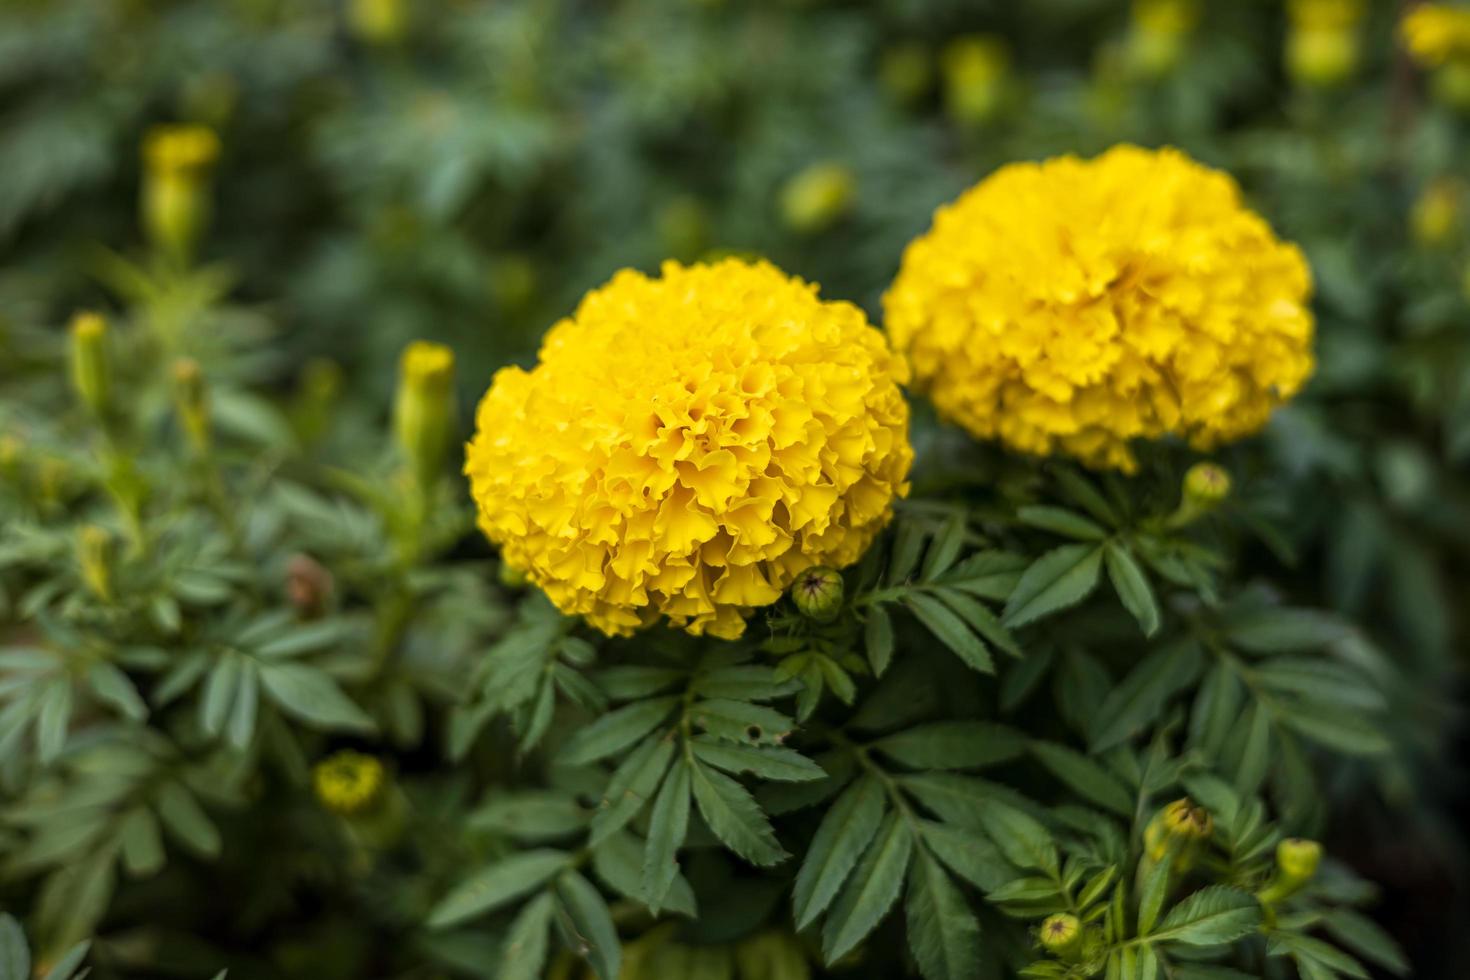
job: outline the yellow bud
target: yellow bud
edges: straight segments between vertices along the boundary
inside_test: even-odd
[[[1148,857],[1154,861],[1161,861],[1172,852],[1175,856],[1175,869],[1181,871],[1191,867],[1199,845],[1213,836],[1213,819],[1210,812],[1186,797],[1172,802],[1156,814],[1145,829],[1144,842]]]
[[[1002,104],[1010,63],[1009,53],[1003,40],[992,35],[972,35],[955,39],[944,50],[941,59],[944,82],[945,103],[950,116],[958,123],[971,125],[987,122],[995,116]]]
[[[800,573],[789,589],[793,601],[803,615],[820,622],[829,622],[835,619],[842,606],[844,595],[844,582],[840,573],[832,568],[817,566]]]
[[[406,36],[408,24],[408,10],[406,0],[348,0],[347,9],[348,25],[353,35],[367,43],[377,45],[389,45],[399,42]]]
[[[928,92],[933,80],[933,67],[929,53],[925,46],[917,42],[905,42],[890,47],[881,54],[878,72],[880,84],[891,99],[897,103],[906,105],[915,103]]]
[[[99,314],[91,312],[79,312],[72,318],[70,332],[70,362],[72,383],[83,404],[95,415],[100,417],[107,413],[111,389],[111,361],[108,345],[109,328],[106,319]]]
[[[781,211],[788,228],[801,233],[817,233],[833,225],[851,210],[855,194],[855,178],[851,171],[841,164],[828,162],[811,165],[788,180],[781,193]]]
[[[1075,953],[1081,948],[1083,935],[1081,923],[1075,915],[1065,913],[1053,914],[1042,922],[1038,934],[1041,945],[1049,952],[1058,956],[1065,957]]]
[[[1227,499],[1231,491],[1231,480],[1228,472],[1218,465],[1210,463],[1199,463],[1194,465],[1186,472],[1183,483],[1183,491],[1186,498],[1206,507],[1213,507]]]
[[[158,126],[147,135],[143,150],[145,167],[141,201],[143,227],[150,241],[163,252],[180,261],[188,259],[209,221],[209,175],[220,152],[219,140],[213,131],[202,125]]]
[[[454,421],[454,355],[448,347],[424,341],[414,341],[403,351],[400,380],[395,408],[395,433],[400,450],[421,490],[429,490],[440,475],[449,445]]]
[[[179,417],[190,443],[195,450],[202,453],[208,449],[211,439],[211,432],[207,389],[199,364],[193,358],[181,358],[174,363],[173,372],[175,403]]]
[[[1313,30],[1350,29],[1359,25],[1366,12],[1365,0],[1291,0],[1288,6],[1288,13],[1291,25],[1295,28]]]
[[[381,761],[372,756],[349,750],[342,750],[318,763],[313,770],[313,784],[318,801],[327,809],[341,816],[356,816],[366,812],[382,799],[387,783],[386,771]]]
[[[1129,67],[1136,74],[1145,78],[1157,79],[1172,73],[1182,61],[1188,41],[1198,22],[1200,12],[1197,0],[1135,0],[1132,9],[1132,22],[1126,54]]]
[[[1290,76],[1303,85],[1322,88],[1335,86],[1349,79],[1356,69],[1359,56],[1359,41],[1356,30],[1351,27],[1297,27],[1290,32],[1287,39],[1286,64]]]
[[[95,597],[105,602],[112,601],[112,569],[114,538],[110,532],[98,525],[85,525],[79,530],[77,547],[78,559],[83,580]]]
[[[1448,244],[1460,230],[1462,205],[1465,195],[1463,186],[1457,179],[1442,177],[1430,182],[1416,200],[1411,213],[1411,224],[1415,241],[1425,248],[1436,248]]]
[[[1277,868],[1282,878],[1292,882],[1305,883],[1314,877],[1319,866],[1322,854],[1321,844],[1313,840],[1298,838],[1285,838],[1278,844],[1276,855]]]

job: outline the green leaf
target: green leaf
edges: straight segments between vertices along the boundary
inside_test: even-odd
[[[905,604],[927,630],[972,668],[982,673],[994,673],[993,659],[985,645],[968,627],[960,617],[938,600],[924,594],[916,593],[906,597]]]
[[[952,871],[960,877],[986,892],[995,891],[1019,876],[1018,872],[1004,857],[996,846],[984,835],[969,829],[961,829],[945,824],[925,820],[919,822],[923,841],[928,850]]]
[[[778,746],[759,746],[727,743],[710,740],[705,736],[699,736],[690,741],[691,748],[698,759],[734,775],[749,773],[764,779],[787,782],[804,782],[822,779],[827,775],[816,763],[793,750]]]
[[[1025,739],[1013,729],[993,722],[977,721],[941,721],[918,726],[883,737],[872,744],[873,748],[901,764],[919,769],[962,769],[977,768],[1011,760],[1021,755],[1025,748]]]
[[[1391,750],[1392,745],[1371,716],[1366,718],[1360,713],[1351,713],[1298,702],[1281,713],[1280,721],[1304,736],[1330,749],[1347,755],[1368,756],[1385,754]]]
[[[78,968],[84,960],[90,948],[90,941],[83,941],[72,947],[45,976],[44,980],[72,980]]]
[[[226,652],[218,660],[205,680],[200,707],[200,727],[211,737],[218,736],[222,730],[234,696],[244,658],[233,652]]]
[[[922,582],[930,582],[947,572],[958,557],[964,545],[967,529],[967,521],[965,513],[961,512],[950,517],[936,536],[928,551],[920,577]]]
[[[1214,885],[1197,891],[1172,908],[1152,937],[1157,942],[1165,941],[1194,946],[1209,946],[1232,942],[1256,930],[1262,922],[1261,908],[1253,896],[1228,886]]]
[[[557,879],[556,892],[565,923],[575,941],[574,952],[587,959],[601,980],[617,980],[621,967],[621,947],[616,928],[606,903],[595,887],[575,871],[566,871]]]
[[[597,811],[593,816],[589,843],[593,847],[628,824],[648,803],[656,793],[674,755],[675,747],[673,739],[652,737],[640,744],[614,772]]]
[[[690,713],[689,718],[694,727],[715,738],[742,744],[778,744],[796,728],[792,719],[774,709],[761,705],[726,699],[710,699],[699,703]]]
[[[584,765],[623,751],[658,728],[681,702],[679,697],[671,696],[637,702],[606,714],[576,732],[562,748],[557,760],[566,765]]]
[[[1156,924],[1169,888],[1173,859],[1172,853],[1166,853],[1162,860],[1150,861],[1146,856],[1141,863],[1145,868],[1140,887],[1137,934],[1141,937],[1149,936]]]
[[[40,707],[36,724],[36,745],[38,760],[43,767],[48,766],[60,755],[65,746],[74,704],[73,688],[67,680],[57,680],[50,683],[41,696]]]
[[[549,929],[556,906],[554,897],[549,892],[538,896],[524,906],[513,921],[501,947],[501,958],[499,968],[493,975],[500,980],[541,980],[546,962],[549,943]]]
[[[935,590],[935,594],[985,640],[1016,659],[1023,659],[1024,652],[1014,636],[990,610],[970,595],[953,588],[942,587]]]
[[[874,677],[882,677],[886,671],[891,660],[894,649],[894,637],[891,619],[887,611],[880,606],[875,605],[869,609],[864,629],[864,645]]]
[[[992,601],[1003,602],[1010,596],[1024,571],[1030,563],[1026,556],[1000,551],[982,551],[967,558],[940,579],[940,584]]]
[[[221,843],[219,831],[200,806],[195,798],[180,782],[165,783],[159,791],[157,802],[157,812],[164,826],[187,846],[200,854],[211,857],[219,855]]]
[[[29,948],[24,934],[18,922],[9,913],[0,913],[0,980],[31,980]]]
[[[247,662],[240,677],[226,732],[227,741],[235,748],[242,751],[248,747],[253,736],[258,712],[260,682],[258,670],[254,663]]]
[[[1318,649],[1341,640],[1348,632],[1348,627],[1338,618],[1330,614],[1312,610],[1270,607],[1238,613],[1226,624],[1225,636],[1233,644],[1243,650],[1260,653],[1291,652]]]
[[[886,808],[886,797],[882,785],[876,777],[865,776],[847,788],[825,815],[809,847],[796,878],[793,896],[793,906],[797,928],[804,929],[826,909],[877,832]]]
[[[1122,816],[1131,818],[1135,809],[1133,795],[1123,783],[1093,760],[1067,747],[1050,742],[1032,741],[1029,745],[1030,752],[1054,775],[1083,797]]]
[[[917,566],[924,547],[925,536],[922,530],[915,522],[908,520],[901,520],[898,525],[885,578],[886,582],[889,586],[898,585],[908,580]]]
[[[1127,547],[1116,542],[1109,542],[1105,551],[1107,567],[1110,579],[1124,606],[1136,620],[1147,637],[1153,637],[1161,626],[1161,615],[1152,588],[1146,576]]]
[[[1249,706],[1239,724],[1244,735],[1240,745],[1240,753],[1236,767],[1233,785],[1236,792],[1243,797],[1253,796],[1257,793],[1267,774],[1270,763],[1271,730],[1269,714],[1263,705],[1257,703]]]
[[[928,854],[919,850],[910,869],[905,906],[909,946],[926,980],[976,980],[980,976],[979,925],[963,894],[940,865]]]
[[[588,813],[573,797],[564,793],[545,791],[526,791],[496,797],[468,817],[467,824],[471,829],[493,831],[522,841],[542,841],[576,833],[584,829],[588,821]]]
[[[254,651],[258,657],[273,660],[288,659],[306,653],[325,649],[340,643],[351,627],[351,623],[341,619],[325,619],[301,625],[295,625],[280,635],[256,646]]]
[[[1080,514],[1060,507],[1039,505],[1021,507],[1017,512],[1018,518],[1024,523],[1062,536],[1086,540],[1101,541],[1107,537],[1107,530],[1092,520]]]
[[[1168,645],[1139,662],[1124,680],[1110,692],[1095,714],[1090,749],[1093,755],[1117,745],[1138,734],[1155,721],[1170,698],[1193,683],[1202,666],[1202,656],[1196,642],[1187,641]]]
[[[646,906],[650,903],[643,883],[646,862],[647,842],[625,831],[613,835],[592,851],[593,867],[599,880],[614,892]],[[697,904],[693,890],[689,883],[676,868],[670,884],[661,898],[660,909],[692,918],[697,915]]]
[[[1408,976],[1412,970],[1406,956],[1393,938],[1372,920],[1351,909],[1339,908],[1327,912],[1323,921],[1326,928],[1339,943],[1397,976]]]
[[[141,877],[153,874],[163,866],[165,857],[159,824],[153,813],[144,807],[139,806],[132,809],[121,823],[120,837],[123,861],[129,873]]]
[[[1007,804],[989,798],[981,804],[976,814],[981,825],[1008,861],[1022,869],[1039,869],[1054,875],[1059,867],[1056,846],[1045,827],[1029,815]]]
[[[841,893],[828,916],[823,932],[823,953],[828,964],[834,963],[853,949],[881,922],[899,896],[914,847],[914,840],[907,824],[899,813],[891,812]]]
[[[374,721],[343,693],[334,680],[321,670],[300,663],[287,662],[263,664],[258,673],[267,694],[278,707],[299,720],[324,729],[369,732],[376,729]]]
[[[140,722],[146,719],[149,712],[136,687],[126,674],[115,665],[104,661],[99,661],[93,665],[88,674],[88,681],[93,691],[100,700],[116,709],[131,721]]]
[[[1364,966],[1351,956],[1328,943],[1314,937],[1277,930],[1271,934],[1267,955],[1279,955],[1284,951],[1289,952],[1306,975],[1309,965],[1316,965],[1332,976],[1343,974],[1361,980],[1369,980],[1370,975]]]
[[[1017,584],[1006,605],[1003,621],[1006,626],[1016,628],[1079,602],[1087,596],[1097,584],[1103,558],[1103,547],[1091,544],[1075,544],[1060,547],[1047,553],[1030,565]]]
[[[431,911],[427,921],[429,928],[445,928],[502,907],[539,888],[569,866],[571,859],[564,851],[542,849],[518,853],[479,871],[454,888]]]
[[[712,768],[696,763],[691,774],[693,791],[700,813],[714,834],[739,856],[758,866],[770,866],[784,860],[788,855],[777,841],[768,819],[748,792],[735,780]]]
[[[642,892],[651,914],[657,916],[679,870],[677,855],[686,838],[690,813],[691,763],[681,759],[675,762],[655,801],[651,814],[641,880]]]

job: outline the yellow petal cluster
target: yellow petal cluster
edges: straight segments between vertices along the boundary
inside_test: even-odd
[[[1470,59],[1470,6],[1458,6],[1436,3],[1426,3],[1415,6],[1400,22],[1400,33],[1405,46],[1416,62],[1425,67],[1436,67],[1454,59]]]
[[[841,567],[857,560],[890,517],[893,498],[906,492],[910,462],[903,364],[855,305],[819,300],[817,288],[764,263],[730,259],[706,265],[665,264],[658,278],[625,269],[584,298],[574,315],[551,328],[532,371],[511,367],[497,373],[477,412],[477,433],[468,447],[466,466],[482,529],[502,550],[502,559],[541,586],[556,605],[610,634],[627,634],[663,616],[694,634],[739,636],[752,609],[775,602],[799,573],[815,565]]]
[[[1178,433],[1203,448],[1253,432],[1266,422],[1272,409],[1297,391],[1311,373],[1310,271],[1298,248],[1277,238],[1263,219],[1243,206],[1237,184],[1227,175],[1199,165],[1178,151],[1119,146],[1092,160],[1065,157],[1004,167],[936,214],[932,229],[907,247],[899,274],[884,298],[886,329],[941,413],[977,435],[1032,454],[1066,453],[1098,467],[1135,468],[1129,441]]]

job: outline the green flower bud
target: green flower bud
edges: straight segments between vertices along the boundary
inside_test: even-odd
[[[220,151],[219,139],[211,129],[198,125],[160,126],[149,133],[144,144],[144,181],[142,191],[142,217],[144,229],[152,243],[166,254],[181,262],[187,260],[209,222],[209,177]]]
[[[1454,60],[1442,66],[1435,71],[1431,80],[1431,90],[1437,101],[1446,106],[1461,112],[1470,113],[1470,58]]]
[[[77,554],[83,580],[95,597],[105,602],[111,602],[113,596],[112,587],[112,570],[114,546],[114,538],[109,531],[99,525],[84,525],[78,533]]]
[[[72,384],[84,405],[96,416],[101,417],[107,413],[111,391],[111,361],[108,345],[109,328],[106,319],[99,314],[91,312],[78,312],[71,321],[70,363]]]
[[[313,769],[313,785],[318,800],[326,809],[343,816],[352,816],[366,812],[382,799],[387,783],[387,774],[382,762],[375,757],[350,750],[342,750],[318,763]]]
[[[1054,955],[1065,958],[1073,955],[1079,951],[1082,945],[1083,937],[1082,924],[1076,916],[1068,913],[1057,913],[1045,919],[1038,930],[1038,937],[1043,948]]]
[[[1132,24],[1126,52],[1129,67],[1138,76],[1154,79],[1161,78],[1173,72],[1183,60],[1189,36],[1194,30],[1200,16],[1200,7],[1196,0],[1135,0],[1132,9]]]
[[[203,453],[210,447],[211,431],[207,390],[199,363],[191,358],[181,358],[174,363],[173,372],[175,405],[181,423],[192,447],[198,452]]]
[[[819,622],[830,622],[835,619],[842,606],[844,595],[844,583],[840,573],[831,568],[819,566],[809,569],[799,574],[789,590],[795,605],[802,614]]]
[[[454,422],[454,355],[447,346],[417,340],[409,345],[402,354],[400,381],[395,408],[395,433],[399,447],[420,489],[426,491],[432,487],[440,474],[448,449]]]
[[[995,116],[1002,104],[1010,63],[1008,51],[1002,39],[989,35],[974,35],[953,40],[945,49],[941,58],[946,108],[951,118],[964,126],[987,122]]]
[[[1211,813],[1186,797],[1175,801],[1160,810],[1145,828],[1144,843],[1148,858],[1156,862],[1164,860],[1171,852],[1174,856],[1176,870],[1183,871],[1192,866],[1201,844],[1213,835],[1214,825]]]
[[[812,165],[794,176],[785,185],[781,194],[781,213],[787,226],[797,232],[807,234],[819,232],[833,225],[851,210],[855,193],[855,179],[850,169],[840,164],[828,162]]]
[[[1299,838],[1286,838],[1279,843],[1276,852],[1277,869],[1283,879],[1294,882],[1305,883],[1314,877],[1320,864],[1322,849],[1320,843],[1312,840]]]
[[[1177,528],[1189,525],[1212,511],[1230,496],[1232,484],[1228,472],[1218,465],[1211,463],[1197,463],[1187,471],[1182,482],[1182,499],[1180,505],[1168,520],[1169,526]]]
[[[1432,249],[1441,248],[1453,241],[1462,227],[1465,196],[1465,187],[1455,178],[1441,177],[1430,182],[1415,201],[1411,213],[1411,226],[1415,242],[1423,248]]]

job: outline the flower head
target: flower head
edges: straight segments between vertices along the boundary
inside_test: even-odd
[[[1082,935],[1081,922],[1076,916],[1068,913],[1057,913],[1046,918],[1039,928],[1038,936],[1043,947],[1050,952],[1057,954],[1064,954],[1074,951],[1079,946]]]
[[[1265,221],[1242,205],[1239,188],[1229,176],[1197,164],[1178,151],[1120,146],[1091,161],[1070,157],[1006,166],[936,214],[933,228],[908,246],[899,275],[884,298],[887,329],[941,413],[981,438],[996,438],[1016,450],[1038,454],[1067,453],[1091,465],[1131,470],[1136,465],[1128,441],[1178,433],[1202,449],[1259,430],[1275,407],[1297,392],[1311,372],[1310,272],[1299,249],[1276,238]]]
[[[775,602],[799,573],[817,564],[840,568],[857,560],[890,517],[893,498],[906,492],[910,461],[903,365],[857,307],[819,300],[816,288],[765,263],[729,260],[707,265],[666,264],[657,278],[626,270],[586,296],[575,313],[548,332],[536,368],[500,370],[480,405],[466,464],[483,531],[501,547],[504,562],[527,573],[564,612],[581,614],[607,634],[627,634],[663,615],[693,633],[738,637],[751,609]]]
[[[158,126],[148,132],[143,145],[143,158],[148,169],[155,174],[163,175],[202,174],[211,168],[219,156],[220,142],[214,131],[204,126],[181,124]]]
[[[1279,842],[1276,853],[1277,868],[1282,877],[1295,882],[1306,882],[1315,876],[1321,860],[1322,847],[1317,841],[1299,838],[1286,838]]]
[[[1426,3],[1415,6],[1400,22],[1400,34],[1406,48],[1417,63],[1425,67],[1436,67],[1456,59],[1470,59],[1470,6],[1456,6],[1440,3]]]
[[[335,813],[346,816],[358,814],[370,808],[381,796],[386,785],[386,771],[381,761],[372,756],[350,750],[342,750],[315,765],[313,773],[313,782],[316,794],[323,806]]]

